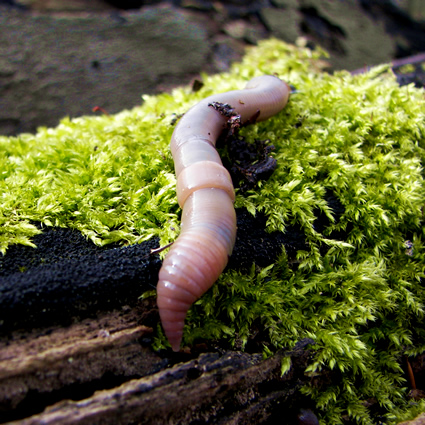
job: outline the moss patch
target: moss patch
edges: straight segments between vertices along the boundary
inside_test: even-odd
[[[246,207],[253,215],[259,210],[268,216],[267,230],[284,232],[291,225],[303,230],[307,248],[289,259],[284,251],[276,264],[261,270],[254,267],[246,275],[236,271],[224,272],[218,283],[189,311],[184,342],[190,344],[201,338],[216,338],[246,348],[254,339],[254,330],[261,331],[264,355],[268,355],[280,348],[292,347],[299,339],[306,337],[316,340],[316,355],[308,370],[312,376],[325,370],[334,373],[334,382],[323,389],[312,384],[302,390],[314,399],[325,424],[341,423],[345,419],[361,423],[370,423],[378,418],[390,423],[407,415],[407,386],[401,364],[402,356],[416,355],[425,351],[423,316],[425,254],[424,213],[425,108],[424,91],[410,86],[399,87],[388,66],[377,67],[362,75],[351,76],[347,71],[330,75],[322,72],[321,53],[269,39],[250,50],[241,64],[235,64],[229,73],[203,77],[204,87],[194,94],[187,86],[159,96],[145,96],[143,106],[113,116],[85,117],[73,120],[64,119],[56,129],[41,128],[36,135],[25,134],[14,138],[0,137],[0,248],[3,253],[11,243],[32,244],[31,237],[38,232],[31,221],[77,229],[98,244],[117,242],[131,244],[159,236],[163,245],[175,239],[179,228],[179,210],[175,196],[175,180],[172,161],[168,146],[176,117],[205,96],[241,87],[254,75],[275,73],[295,86],[297,90],[286,109],[268,121],[244,129],[243,134],[248,140],[269,139],[274,146],[278,166],[271,178],[256,189],[237,195],[236,208]],[[342,204],[344,211],[337,216],[327,201],[329,193]],[[328,216],[329,225],[319,229],[315,224],[318,214]],[[159,333],[155,346],[160,347],[166,343]],[[425,406],[419,404],[414,406],[416,412]]]

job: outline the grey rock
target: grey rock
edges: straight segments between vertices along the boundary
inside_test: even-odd
[[[303,11],[310,10],[315,12],[309,17],[316,20],[317,24],[315,30],[308,29],[309,25],[308,16],[303,16],[304,30],[309,38],[314,40],[331,53],[330,62],[333,69],[355,69],[366,65],[375,65],[390,62],[395,55],[396,49],[396,41],[386,32],[384,21],[374,20],[369,16],[365,14],[357,0],[334,1],[330,0],[298,0]]]
[[[298,3],[298,0],[271,0],[271,2],[274,6],[279,7],[296,7]]]
[[[268,7],[262,9],[260,15],[264,23],[274,36],[290,43],[294,43],[300,34],[300,27],[301,15],[295,7],[290,7],[283,9],[279,9]]]
[[[32,131],[39,125],[54,126],[65,114],[73,117],[90,114],[94,106],[101,106],[112,114],[141,103],[141,94],[153,93],[159,85],[167,87],[177,84],[188,83],[191,77],[205,67],[209,50],[206,30],[192,19],[187,19],[184,14],[169,6],[143,8],[139,11],[116,14],[75,14],[49,15],[25,13],[4,7],[0,8],[0,115],[0,134],[13,134]]]
[[[405,11],[413,20],[425,22],[425,4],[424,0],[397,0],[397,2],[394,1],[394,5]]]

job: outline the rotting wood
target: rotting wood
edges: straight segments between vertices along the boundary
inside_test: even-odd
[[[133,377],[137,377],[156,372],[165,365],[164,360],[142,343],[144,338],[148,338],[152,332],[152,328],[139,323],[143,314],[140,308],[125,307],[120,311],[114,311],[103,315],[96,319],[87,319],[65,328],[58,327],[35,331],[25,334],[16,333],[9,337],[0,339],[0,423],[23,415],[19,411],[32,404],[32,399],[36,399],[43,406],[43,400],[57,400],[64,389],[74,386],[74,393],[84,393],[91,390],[86,386],[95,389],[102,388],[106,385],[115,385]],[[70,389],[67,394],[73,394]]]
[[[144,347],[139,341],[152,331],[137,322],[137,311],[129,309],[124,312],[115,312],[95,320],[89,319],[66,328],[56,328],[43,335],[12,341],[8,346],[4,341],[0,347],[0,365],[1,411],[14,424],[26,425],[41,424],[115,424],[167,424],[190,423],[194,421],[225,424],[249,424],[266,422],[285,402],[285,408],[295,404],[295,399],[300,397],[298,389],[311,379],[303,373],[310,354],[306,348],[311,341],[305,341],[292,351],[281,352],[264,361],[262,355],[237,352],[204,353],[195,358],[166,368],[175,358],[183,359],[168,352],[171,358],[162,358],[148,346]],[[40,413],[10,415],[15,410],[20,410],[31,397],[44,391],[54,402]],[[78,399],[78,385],[98,381],[97,391],[82,399]],[[122,380],[111,388],[98,380],[106,373],[114,374]],[[286,356],[291,356],[292,366],[290,371],[281,378],[281,360]],[[61,399],[63,386],[76,385],[74,395]]]

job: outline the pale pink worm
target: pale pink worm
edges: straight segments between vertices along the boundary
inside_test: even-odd
[[[160,269],[157,290],[157,302],[163,328],[173,351],[179,351],[186,314],[192,303],[198,299],[213,285],[224,269],[232,252],[236,236],[236,217],[233,205],[235,196],[231,178],[227,170],[223,166],[215,145],[229,118],[208,105],[214,102],[232,105],[235,115],[240,114],[242,124],[254,116],[257,121],[265,120],[282,110],[289,99],[290,90],[287,84],[275,76],[267,75],[251,79],[243,90],[237,90],[207,97],[189,110],[180,121],[173,132],[170,146],[174,161],[177,180],[177,200],[183,210],[180,235],[171,247]]]

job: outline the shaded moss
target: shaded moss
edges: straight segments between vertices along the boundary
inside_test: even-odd
[[[268,231],[283,231],[293,225],[302,230],[307,244],[290,259],[284,251],[275,265],[260,269],[254,266],[246,273],[230,270],[222,275],[218,283],[193,306],[188,316],[184,342],[189,345],[200,339],[220,339],[247,350],[259,342],[266,356],[279,349],[291,347],[302,338],[313,338],[316,355],[308,370],[312,376],[324,370],[334,371],[338,379],[324,389],[311,384],[302,391],[314,399],[325,424],[343,423],[343,418],[360,423],[372,423],[372,413],[366,401],[372,399],[380,417],[390,423],[408,415],[407,386],[399,360],[404,355],[416,355],[425,351],[425,331],[423,327],[424,274],[425,268],[424,225],[425,93],[411,85],[400,87],[388,66],[377,67],[360,76],[341,71],[331,75],[322,72],[322,53],[269,40],[250,50],[240,64],[235,64],[229,73],[203,77],[204,86],[194,94],[187,86],[159,96],[145,96],[143,106],[113,116],[85,117],[73,120],[64,119],[56,129],[41,128],[35,136],[26,134],[15,138],[0,137],[0,226],[0,249],[4,252],[11,243],[32,244],[32,238],[38,231],[30,221],[41,221],[44,225],[76,228],[99,245],[113,243],[131,244],[159,236],[163,245],[175,239],[179,228],[179,209],[176,201],[173,165],[168,146],[175,119],[202,98],[214,93],[242,87],[254,75],[275,73],[295,86],[297,91],[284,111],[267,121],[245,128],[242,133],[248,141],[269,139],[276,149],[277,168],[269,180],[259,183],[259,189],[237,194],[236,207],[266,214]],[[327,199],[330,192],[342,206],[337,217]],[[317,214],[328,217],[328,226],[317,227]],[[165,347],[165,340],[159,330],[156,347]],[[287,371],[291,364],[283,364],[282,371]]]

